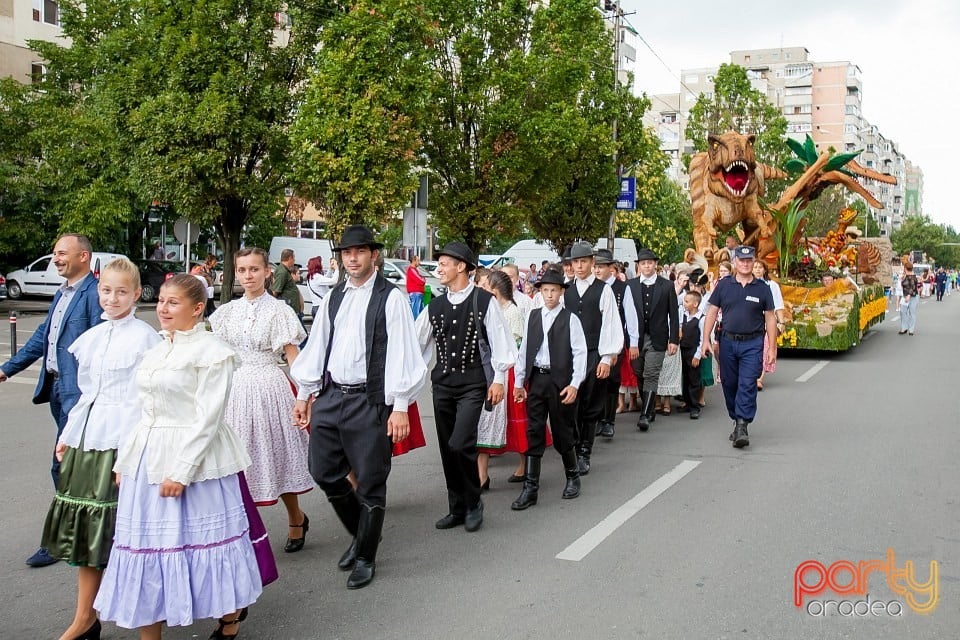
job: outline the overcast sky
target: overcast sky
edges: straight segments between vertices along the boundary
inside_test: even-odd
[[[736,50],[803,46],[809,50],[811,61],[851,61],[862,71],[862,113],[884,136],[895,141],[909,160],[920,167],[924,173],[923,211],[937,223],[947,223],[960,231],[960,207],[949,187],[960,184],[960,162],[951,158],[959,153],[956,115],[960,108],[960,7],[950,0],[853,0],[841,1],[807,0],[734,3],[721,1],[689,0],[654,2],[647,0],[621,0],[623,12],[637,12],[626,18],[674,74],[667,70],[642,41],[638,42],[636,89],[650,94],[679,92],[680,69],[717,66],[730,61],[729,52]]]

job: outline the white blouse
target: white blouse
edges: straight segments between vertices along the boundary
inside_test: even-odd
[[[161,341],[160,335],[149,325],[131,314],[118,320],[112,320],[103,315],[106,321],[91,328],[76,339],[67,350],[78,360],[78,386],[82,396],[70,413],[58,443],[74,448],[82,447],[84,451],[116,449],[140,418],[141,408],[134,379],[134,373],[146,351]]]
[[[186,485],[196,482],[228,476],[245,469],[251,462],[246,450],[233,429],[224,421],[223,417],[235,363],[235,352],[224,342],[207,331],[203,323],[198,323],[192,330],[171,332],[161,331],[162,341],[145,353],[135,378],[143,408],[140,420],[127,440],[120,448],[114,470],[123,474],[134,474],[143,456],[149,482],[156,485],[167,479]]]
[[[210,316],[209,321],[214,334],[234,347],[242,365],[265,366],[277,366],[277,357],[286,345],[298,346],[307,336],[294,311],[282,300],[265,293],[254,299],[241,298],[222,305]]]

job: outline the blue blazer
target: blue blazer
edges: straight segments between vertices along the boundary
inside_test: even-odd
[[[102,322],[102,313],[97,290],[97,281],[92,272],[77,284],[77,291],[66,310],[56,348],[56,354],[60,379],[60,398],[63,414],[68,413],[78,400],[80,395],[77,378],[78,363],[68,349],[75,339],[90,328]],[[9,377],[21,372],[39,359],[44,363],[47,355],[50,317],[62,295],[58,290],[49,309],[47,319],[41,324],[23,347],[8,361],[0,366],[0,370]],[[49,402],[52,380],[43,366],[33,398],[34,405]]]

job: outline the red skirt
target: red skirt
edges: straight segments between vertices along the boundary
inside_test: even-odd
[[[620,387],[639,387],[638,381],[633,369],[632,362],[629,358],[629,349],[626,349],[621,356],[623,359],[623,363],[620,370]]]
[[[408,406],[408,416],[410,428],[409,435],[403,440],[393,444],[392,453],[393,456],[399,456],[417,448],[424,447],[426,443],[423,431],[419,412],[417,404],[414,403]]]
[[[504,390],[507,413],[506,438],[506,445],[498,449],[481,449],[479,453],[486,453],[492,455],[499,455],[511,452],[525,454],[528,448],[527,434],[526,433],[528,424],[525,403],[518,403],[514,400],[513,391],[515,381],[514,370],[512,367],[508,372],[506,384]],[[548,425],[546,432],[546,446],[550,447],[553,443],[552,436]]]

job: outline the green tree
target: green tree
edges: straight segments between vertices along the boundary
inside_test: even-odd
[[[922,251],[932,258],[941,253],[944,247],[943,243],[948,242],[945,228],[933,223],[928,216],[921,215],[906,218],[900,228],[891,233],[890,240],[896,253],[901,256],[916,250]]]
[[[330,22],[322,32],[319,51],[300,112],[291,132],[295,151],[294,174],[298,193],[310,198],[325,214],[328,226],[334,238],[349,224],[365,223],[376,229],[384,227],[411,197],[419,181],[413,170],[420,150],[419,129],[426,97],[422,70],[432,31],[423,4],[417,0],[364,0],[353,3],[348,11]]]
[[[789,156],[789,151],[783,143],[788,124],[778,108],[769,102],[766,95],[752,86],[745,68],[732,64],[722,64],[714,77],[714,89],[712,95],[701,93],[690,111],[684,136],[698,152],[707,150],[707,139],[710,134],[721,134],[731,129],[745,135],[756,134],[754,148],[757,162],[780,168]],[[779,180],[768,186],[766,199],[772,203],[783,187]],[[685,154],[683,158],[685,166],[689,166],[690,155]]]
[[[334,13],[337,3],[269,0],[188,2],[184,0],[71,0],[60,4],[64,34],[72,43],[69,49],[52,43],[33,43],[34,48],[50,63],[44,88],[62,110],[65,122],[54,150],[68,149],[90,163],[88,183],[82,183],[80,171],[62,190],[74,205],[64,211],[64,226],[77,214],[85,224],[102,224],[130,215],[131,204],[160,199],[196,224],[214,226],[224,254],[224,299],[229,298],[233,279],[232,257],[239,245],[243,228],[252,217],[280,211],[290,157],[289,128],[318,45],[321,27]],[[51,155],[44,159],[52,172],[80,164]]]
[[[617,236],[633,238],[638,248],[649,248],[655,252],[663,263],[673,263],[682,260],[684,250],[692,245],[692,222],[690,214],[690,202],[688,194],[677,184],[661,173],[654,195],[638,202],[638,209],[632,212],[621,212],[618,216]]]

